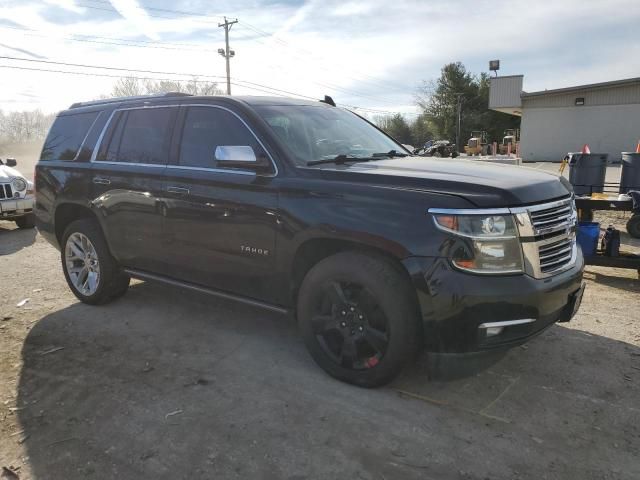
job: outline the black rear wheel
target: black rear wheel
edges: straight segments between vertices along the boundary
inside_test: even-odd
[[[388,260],[359,253],[344,252],[325,259],[312,268],[305,278],[298,299],[298,320],[303,338],[314,360],[328,373],[338,379],[361,386],[372,387],[384,384],[393,379],[414,356],[419,346],[417,310],[409,282]]]
[[[99,224],[93,219],[84,218],[75,221],[68,225],[62,237],[61,248],[61,258],[63,270],[69,287],[79,300],[85,303],[94,305],[107,303],[125,294],[128,288],[130,280],[129,276],[125,274],[110,253]]]
[[[634,214],[628,221],[626,227],[627,231],[629,235],[635,238],[640,238],[640,214]]]

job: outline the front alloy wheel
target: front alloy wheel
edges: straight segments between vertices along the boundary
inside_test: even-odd
[[[323,296],[311,321],[313,330],[318,342],[325,353],[332,361],[344,368],[355,370],[362,370],[374,367],[382,360],[387,350],[389,338],[388,320],[372,294],[360,284],[334,281],[326,285],[323,291]]]
[[[310,354],[319,366],[332,376],[346,382],[365,387],[380,386],[392,380],[416,354],[420,346],[419,312],[409,278],[394,260],[363,252],[345,251],[330,256],[320,261],[306,274],[298,294],[297,305],[297,316],[301,334]]]

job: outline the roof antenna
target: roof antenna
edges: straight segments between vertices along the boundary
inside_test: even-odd
[[[331,96],[325,95],[323,100],[320,100],[320,102],[325,103],[327,104],[335,107],[336,105]]]

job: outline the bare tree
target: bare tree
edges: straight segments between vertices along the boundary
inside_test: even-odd
[[[126,77],[118,80],[112,88],[111,97],[123,97],[143,95],[144,93],[144,88],[140,83],[137,78],[131,77]]]
[[[194,95],[218,95],[224,93],[218,87],[216,82],[203,81],[199,80],[195,77],[190,80],[153,80],[149,79],[141,81],[137,78],[133,77],[127,77],[118,80],[113,87],[110,97],[134,96],[148,94],[154,94],[172,92],[188,93]]]
[[[46,135],[50,126],[55,118],[55,114],[44,114],[41,110],[27,111],[17,111],[5,113],[0,110],[0,143],[21,142],[26,142],[43,139]]]

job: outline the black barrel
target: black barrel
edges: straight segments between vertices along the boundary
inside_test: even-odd
[[[589,154],[579,153],[569,153],[569,180],[573,187],[576,195],[589,195],[596,192],[603,192],[605,180],[608,154],[603,154],[593,153]]]
[[[619,193],[626,193],[631,190],[640,190],[640,153],[622,152],[622,168]]]

